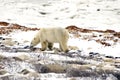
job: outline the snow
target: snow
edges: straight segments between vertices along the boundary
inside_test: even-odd
[[[29,27],[39,27],[37,28],[44,27],[54,27],[52,26],[58,27],[62,27],[64,28],[69,25],[75,25],[81,28],[95,29],[102,30],[111,29],[120,32],[120,0],[41,0],[0,0],[0,21],[4,21],[12,23],[15,23]],[[98,53],[112,56],[116,57],[120,57],[120,52],[119,47],[120,49],[120,43],[115,44],[117,45],[108,46],[104,46],[92,40],[90,41],[72,38],[70,38],[67,45],[76,46],[82,51],[84,51],[84,54],[88,56],[89,52],[98,52]],[[21,32],[15,32],[10,34],[8,37],[12,37],[15,40],[21,43],[23,43],[26,41],[25,45],[29,45],[33,37],[36,33],[36,31],[23,32],[19,31]],[[68,58],[56,55],[51,55],[50,57],[51,59],[54,58],[54,60],[73,60],[70,58]],[[18,55],[18,52],[17,54],[11,53],[13,54],[7,53],[3,54],[6,55],[10,54],[9,55],[9,56]],[[97,9],[100,9],[100,11],[97,11]],[[58,47],[58,45],[55,45],[55,47]],[[22,53],[27,55],[29,55],[26,53]]]
[[[61,27],[65,27],[69,25],[75,25],[82,28],[96,29],[103,30],[110,29],[118,31],[120,31],[120,18],[119,14],[120,10],[120,5],[119,7],[120,0],[81,0],[83,1],[77,0],[51,0],[47,1],[31,0],[18,0],[20,1],[12,0],[0,0],[0,21],[6,21],[11,23],[15,23],[29,27],[54,27],[52,26]],[[80,50],[86,51],[86,53],[88,53],[92,51],[98,52],[102,54],[104,54],[116,56],[120,56],[119,53],[120,53],[119,50],[120,44],[118,43],[117,45],[110,47],[105,47],[99,44],[94,41],[89,41],[77,39],[70,39],[68,43],[70,45],[78,46]],[[31,41],[32,37],[33,35],[34,37],[35,32],[27,32],[29,33],[23,32],[15,32],[18,34],[11,35],[16,41],[21,42],[22,42],[26,40],[28,41],[27,45]],[[97,9],[100,9],[100,11],[97,11]],[[32,36],[27,36],[30,35]]]
[[[18,0],[20,1],[12,0],[1,0],[0,5],[0,12],[1,10],[0,17],[0,21],[7,21],[12,23],[16,23],[27,26],[32,27],[43,27],[50,26],[48,27],[56,26],[65,27],[69,25],[75,25],[80,27],[98,29],[113,29],[117,31],[119,31],[120,29],[120,23],[119,19],[120,19],[119,13],[120,9],[119,5],[120,1],[118,0],[81,0],[83,1],[77,0],[79,1],[72,0],[66,1],[68,0],[55,0],[43,1],[33,0],[35,1],[29,0]],[[100,9],[100,11],[97,11],[97,9]]]

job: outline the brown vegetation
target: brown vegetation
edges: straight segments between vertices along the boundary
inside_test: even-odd
[[[12,24],[5,22],[0,22],[0,27],[1,25],[0,30],[0,34],[7,34],[14,31],[15,30],[19,30],[26,31],[31,30],[35,31],[36,30],[40,30],[37,28],[30,28],[16,24]]]

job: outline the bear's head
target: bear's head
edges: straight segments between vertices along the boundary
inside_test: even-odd
[[[40,44],[40,40],[38,36],[35,36],[32,40],[30,44],[30,48],[32,48],[38,44],[39,42]]]

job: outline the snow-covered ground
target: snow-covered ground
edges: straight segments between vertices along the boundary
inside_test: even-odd
[[[110,43],[113,45],[109,46],[105,46],[99,43],[98,43],[94,40],[89,41],[87,40],[83,40],[80,38],[73,38],[75,37],[72,38],[70,37],[68,41],[68,46],[76,46],[80,49],[79,50],[83,51],[85,55],[89,55],[90,52],[94,52],[102,54],[106,54],[104,55],[109,56],[120,57],[120,50],[119,52],[120,44],[120,40],[114,44],[113,40],[112,42],[112,39]],[[13,40],[15,40],[25,45],[30,45],[31,40],[32,40],[34,35],[35,35],[37,31],[33,31],[23,32],[19,31],[21,32],[15,32],[10,34],[10,35],[8,36],[13,38]],[[54,48],[55,47],[59,48],[59,45],[58,44],[54,44]],[[40,48],[42,46],[39,44],[36,46]],[[73,35],[69,35],[71,36]],[[26,40],[26,44],[25,42]],[[28,36],[29,35],[31,36]]]
[[[36,27],[40,28],[41,27],[66,27],[70,25],[75,25],[81,28],[85,28],[102,30],[111,29],[119,32],[120,30],[120,0],[76,0],[47,0],[23,0],[0,0],[0,21],[4,21],[12,23],[16,23],[24,26],[31,27]],[[120,44],[118,41],[117,45],[105,47],[99,44],[98,44],[94,41],[88,41],[76,39],[70,39],[68,43],[70,45],[78,46],[80,50],[88,51],[86,52],[88,53],[91,51],[93,51],[101,53],[115,56],[119,56],[120,51],[119,50]],[[13,37],[18,40],[28,40],[30,41],[32,39],[32,35],[35,34],[35,32],[23,33],[20,32],[20,33],[17,32]],[[91,48],[89,51],[88,48]],[[27,36],[30,35],[31,35],[31,36]]]
[[[120,0],[0,0],[0,22],[4,21],[5,22],[11,23],[15,23],[20,25],[33,28],[50,27],[61,27],[65,28],[70,25],[75,25],[80,28],[99,30],[104,30],[109,29],[114,30],[118,32],[120,32]],[[84,37],[88,38],[89,33],[80,33],[81,36],[80,38],[76,38],[71,34],[70,33],[70,38],[68,42],[68,45],[71,46],[77,46],[81,52],[82,55],[89,55],[90,52],[93,52],[107,55],[108,56],[120,57],[120,49],[119,51],[120,45],[120,40],[119,38],[114,36],[113,40],[114,39],[117,39],[118,41],[114,43],[112,40],[105,40],[109,42],[107,43],[113,44],[110,46],[105,46],[101,44],[96,42],[95,39],[86,40],[81,37]],[[26,32],[17,30],[7,35],[0,35],[1,38],[1,36],[5,37],[9,37],[13,39],[15,41],[19,42],[22,47],[30,44],[31,41],[33,37],[36,33],[38,31],[28,31]],[[77,60],[68,57],[51,54],[49,58],[55,60]],[[0,52],[0,55],[9,56],[19,56],[18,54],[23,55],[21,54],[25,54],[30,57],[32,53],[28,54],[30,53],[25,52],[15,53],[13,52],[12,54],[8,52]],[[101,38],[103,37],[98,37],[100,33],[95,33],[95,34],[99,40]],[[59,47],[58,44],[55,44],[55,47]],[[112,35],[106,34],[104,35],[109,36],[111,36]],[[18,45],[14,45],[14,47],[19,47]],[[39,45],[36,47],[40,47]],[[4,27],[2,26],[0,26],[0,27]]]
[[[79,27],[94,29],[112,29],[118,31],[120,31],[120,10],[120,1],[118,0],[76,0],[45,0],[16,0],[0,0],[0,21],[5,21],[13,23],[17,23],[23,25],[31,27],[44,27],[48,26],[49,27],[56,26],[65,27],[69,25],[75,25]]]

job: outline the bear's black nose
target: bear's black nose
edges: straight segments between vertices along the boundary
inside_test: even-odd
[[[31,49],[33,49],[33,46],[28,47]]]
[[[33,48],[33,46],[30,46],[30,50],[35,51],[36,49],[37,48]]]

